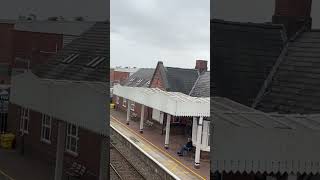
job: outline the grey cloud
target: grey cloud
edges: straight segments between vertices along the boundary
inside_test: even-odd
[[[210,20],[209,0],[199,0],[195,1],[191,0],[177,0],[173,1],[169,0],[145,0],[141,1],[137,0],[133,0],[129,2],[124,0],[111,0],[111,37],[114,34],[120,35],[128,41],[134,41],[138,46],[146,48],[144,53],[148,51],[148,49],[158,50],[158,54],[151,55],[151,54],[145,56],[156,57],[161,52],[167,56],[176,57],[175,54],[179,54],[182,53],[184,57],[190,59],[187,63],[189,67],[193,66],[195,60],[190,54],[199,52],[205,50],[203,55],[209,60],[210,38],[210,31],[209,18]],[[115,58],[110,61],[117,61],[120,57],[115,54],[110,56]],[[177,61],[181,61],[181,66],[185,65],[183,61],[176,59]],[[117,42],[111,41],[111,45]]]

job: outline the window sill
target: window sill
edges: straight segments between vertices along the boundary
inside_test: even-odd
[[[28,135],[30,133],[27,131],[20,130],[20,135],[24,134],[22,135]]]
[[[51,145],[51,141],[45,139],[41,139],[40,142],[44,142],[43,143]]]
[[[65,152],[70,155],[74,157],[78,157],[78,153],[68,150],[65,151]]]

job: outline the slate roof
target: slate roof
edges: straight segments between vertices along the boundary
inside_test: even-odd
[[[210,97],[210,72],[208,71],[209,72],[205,72],[200,75],[195,83],[193,88],[192,89],[190,93],[191,96],[198,97]]]
[[[96,22],[90,29],[84,33],[77,39],[76,39],[63,48],[58,54],[49,59],[48,64],[40,65],[34,68],[33,71],[36,75],[42,78],[53,79],[75,80],[84,81],[107,81],[107,77],[109,77],[108,70],[110,46],[109,39],[109,30],[110,22]],[[95,67],[90,67],[88,63],[94,60],[100,60]],[[62,61],[66,60],[73,60],[69,63]]]
[[[150,83],[151,80],[154,73],[155,69],[151,68],[140,68],[140,69],[131,75],[124,83],[125,86],[136,87],[149,87]]]
[[[211,43],[212,45],[211,52],[213,60],[213,80],[215,88],[214,95],[225,97],[249,106],[253,103],[256,96],[274,64],[279,56],[287,38],[285,31],[282,25],[247,23],[241,23],[231,22],[214,19],[211,22],[211,33],[214,34],[211,38]]]
[[[11,19],[0,19],[0,24],[14,24],[18,21],[17,20]]]
[[[194,69],[187,69],[171,67],[165,67],[165,71],[167,83],[168,84],[167,91],[174,92],[180,92],[186,94],[190,94],[191,91],[195,83],[198,78],[198,70]]]
[[[60,34],[78,36],[80,35],[91,27],[95,24],[95,22],[81,21],[47,21],[49,20],[41,21],[22,21],[20,20],[15,23],[14,29],[20,31],[38,32],[43,33],[49,33]]]
[[[227,122],[229,126],[245,127],[258,128],[266,128],[289,129],[294,129],[292,130],[300,129],[315,130],[319,131],[320,129],[319,119],[320,115],[318,114],[309,115],[293,114],[264,113],[260,111],[254,109],[235,102],[226,98],[217,97],[213,97],[212,106],[211,108],[214,113],[215,118],[219,117],[223,119],[223,121]]]
[[[315,30],[310,32],[304,32],[295,40],[289,43],[287,54],[274,75],[273,80],[266,91],[263,98],[258,104],[257,108],[266,112],[271,112],[275,111],[281,113],[299,113],[303,114],[318,113],[320,112],[320,43],[320,31]]]

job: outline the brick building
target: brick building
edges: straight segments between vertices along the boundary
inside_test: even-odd
[[[1,71],[0,76],[0,83],[3,84],[9,84],[10,80],[10,73],[9,68],[11,64],[12,55],[13,49],[13,36],[12,32],[14,28],[14,25],[15,21],[11,20],[0,20],[0,40],[1,38],[0,45],[0,67]]]
[[[24,151],[26,155],[46,160],[49,164],[55,164],[56,168],[56,176],[60,176],[62,172],[70,167],[74,161],[86,167],[87,171],[81,179],[92,179],[105,178],[108,174],[108,164],[107,147],[104,145],[108,143],[107,131],[108,127],[106,119],[107,83],[108,78],[106,74],[109,57],[109,23],[105,22],[100,22],[93,25],[79,37],[70,42],[54,55],[45,63],[33,67],[31,72],[28,72],[14,76],[13,81],[12,93],[10,99],[8,125],[8,130],[16,135],[16,147]],[[31,86],[36,89],[27,89]]]
[[[173,93],[183,99],[189,99],[186,97],[191,97],[190,100],[194,97],[199,97],[205,101],[210,95],[210,73],[207,69],[207,61],[197,59],[195,69],[187,69],[171,67],[165,67],[161,61],[159,61],[155,69],[140,69],[130,77],[124,85],[126,87],[131,87],[139,89],[140,88],[149,88],[153,90],[156,88],[166,92]],[[138,103],[132,100],[127,99],[122,96],[113,96],[116,105],[116,109],[123,111],[131,111],[127,115],[127,124],[129,124],[129,120],[133,118],[142,120],[140,122],[146,121],[150,123],[163,134],[168,123],[165,119],[170,118],[170,122],[169,123],[172,129],[171,133],[177,134],[192,138],[195,147],[197,140],[198,120],[196,117],[186,116],[173,116],[158,109]],[[202,141],[200,146],[203,152],[202,156],[208,159],[208,154],[210,151],[210,118],[205,116],[201,122],[201,127],[202,125],[201,132]],[[143,125],[140,124],[140,132],[143,133]],[[200,157],[200,152],[198,152],[196,157]],[[196,167],[199,167],[199,162],[196,162]],[[150,99],[147,101],[154,101]]]
[[[1,38],[0,47],[0,90],[10,92],[10,82],[11,76],[24,72],[29,68],[45,63],[54,55],[66,45],[78,37],[91,26],[93,25],[93,22],[84,22],[62,21],[49,21],[5,20],[0,20],[0,40]],[[1,129],[6,130],[6,123],[7,112],[0,112],[6,115],[0,115]],[[6,106],[7,102],[1,102],[0,106],[2,107]]]
[[[214,73],[213,77],[214,87],[214,96],[219,96],[236,101],[239,107],[239,103],[250,111],[260,115],[249,117],[243,116],[244,109],[238,109],[229,102],[223,104],[236,112],[221,117],[221,123],[234,115],[239,123],[243,117],[249,121],[255,122],[261,127],[249,126],[245,123],[238,126],[244,129],[238,132],[235,128],[230,128],[231,132],[239,133],[228,133],[227,129],[233,125],[219,129],[216,125],[214,131],[221,133],[221,141],[215,145],[217,156],[213,156],[211,167],[212,179],[272,179],[276,180],[285,179],[318,179],[319,168],[313,168],[314,161],[319,161],[319,156],[313,153],[317,147],[313,146],[317,140],[318,126],[312,122],[319,120],[317,115],[320,111],[319,100],[319,65],[316,60],[320,53],[320,30],[312,29],[311,0],[290,1],[286,0],[276,0],[272,23],[245,23],[224,21],[215,19],[211,21],[211,30],[214,34],[211,38],[212,48]],[[272,122],[271,118],[267,120],[261,116],[269,117],[276,114],[273,118],[278,122],[285,120],[288,126],[297,123],[295,128],[289,127],[285,128],[273,125],[268,125],[268,129],[262,122]],[[238,142],[251,142],[246,144],[225,143],[227,133],[234,140]],[[239,158],[251,163],[244,166],[254,168],[244,170],[239,165]],[[217,160],[221,162],[238,162],[231,165],[225,164],[223,169],[217,164]],[[234,156],[232,160],[219,157],[219,151],[227,157]],[[266,142],[271,142],[276,144],[265,146]],[[291,171],[298,163],[300,168]],[[268,151],[268,147],[272,147],[275,151]],[[302,142],[308,142],[300,149]],[[299,129],[300,125],[304,126],[303,130]],[[296,154],[291,154],[293,148]],[[271,169],[267,169],[273,166],[279,166]],[[244,146],[247,150],[239,149]],[[237,151],[230,151],[230,149],[237,149]],[[298,158],[300,162],[293,162]],[[237,139],[246,136],[243,140]],[[214,171],[217,176],[213,177]],[[289,134],[289,137],[282,137]],[[255,160],[260,161],[255,164]],[[259,170],[255,169],[258,165]],[[263,174],[260,172],[268,172]]]

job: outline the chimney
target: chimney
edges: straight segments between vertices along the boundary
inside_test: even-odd
[[[196,64],[195,69],[196,69],[201,73],[205,71],[207,71],[207,61],[205,60],[196,60]]]
[[[272,19],[273,23],[276,24],[282,24],[285,26],[289,39],[293,35],[306,23],[309,30],[311,29],[311,25],[312,21],[311,14],[312,0],[275,0],[275,8],[274,15]]]

